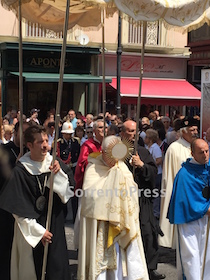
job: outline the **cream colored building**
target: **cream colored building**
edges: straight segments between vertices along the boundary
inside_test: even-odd
[[[168,80],[173,82],[177,80],[185,80],[187,75],[187,60],[190,54],[187,46],[187,35],[173,29],[167,31],[162,22],[148,23],[147,32],[147,39],[145,51],[145,68],[144,77],[148,80],[146,84],[151,84],[157,80]],[[121,77],[129,79],[129,83],[139,78],[142,41],[142,26],[136,26],[122,17],[122,32]],[[107,86],[107,109],[115,110],[116,98],[116,83],[110,81],[116,79],[117,71],[117,61],[118,27],[118,13],[115,13],[113,17],[105,19],[105,70]],[[82,52],[92,48],[96,51],[91,58],[90,74],[97,78],[102,76],[100,51],[102,44],[102,33],[101,28],[91,27],[83,29],[79,27],[75,27],[68,31],[68,47],[78,48]],[[96,81],[90,81],[74,83],[74,87],[70,87],[73,93],[69,93],[69,87],[64,87],[66,101],[69,95],[73,95],[69,99],[68,106],[80,111],[84,114],[91,112],[97,114],[102,110],[101,89],[100,79]],[[186,105],[199,106],[200,100],[198,96],[184,97],[170,96],[170,91],[167,96],[158,97],[159,92],[146,96],[143,91],[143,96],[141,104],[145,104],[153,109],[159,109],[162,114],[172,114],[173,111],[179,109],[183,115],[186,109]],[[57,46],[62,44],[62,32],[58,33],[44,29],[36,24],[31,23],[27,21],[23,21],[22,33],[24,44],[42,44],[52,46]],[[18,43],[18,22],[13,13],[6,10],[0,5],[0,12],[1,22],[5,23],[0,25],[0,44],[6,42],[14,42]],[[132,93],[126,93],[126,88],[122,88],[122,93],[121,99],[122,109],[130,116],[135,116],[137,95],[138,93],[136,87]],[[8,98],[14,101],[13,107],[17,107],[17,96],[13,98],[4,93],[5,89],[2,85],[3,97],[3,103]],[[36,94],[33,85],[33,92],[30,86],[26,87],[28,96]],[[29,110],[29,105],[31,101],[27,100],[25,104],[25,110]],[[3,80],[5,70],[1,68],[1,78]],[[42,84],[46,93],[49,84],[45,85]],[[85,36],[89,43],[81,39]],[[36,83],[37,90],[42,90]],[[36,107],[40,105],[35,103],[33,107]],[[14,91],[14,95],[17,95],[17,91]],[[164,87],[162,83],[159,87]],[[36,98],[32,98],[34,103]],[[7,106],[5,106],[3,111],[5,111]]]

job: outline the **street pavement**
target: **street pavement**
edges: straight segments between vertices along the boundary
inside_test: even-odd
[[[177,280],[176,263],[175,250],[167,248],[161,247],[160,248],[159,260],[158,267],[158,272],[166,275],[166,280]],[[69,256],[69,261],[70,267],[69,265],[70,271],[70,280],[76,280],[77,268],[78,261],[77,260],[78,256],[78,252],[74,248],[74,241],[73,243],[74,237],[74,233],[73,226],[72,222],[68,220],[65,225],[66,238]]]

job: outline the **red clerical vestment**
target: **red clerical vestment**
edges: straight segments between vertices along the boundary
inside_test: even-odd
[[[74,178],[76,182],[76,185],[75,190],[79,188],[82,188],[83,180],[85,169],[88,163],[87,158],[88,160],[88,155],[94,152],[100,152],[101,150],[101,144],[93,139],[94,138],[91,138],[84,142],[84,143],[81,147],[80,154],[78,159]]]

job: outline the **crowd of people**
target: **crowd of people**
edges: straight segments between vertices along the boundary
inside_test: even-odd
[[[68,210],[67,204],[71,202],[75,241],[75,248],[79,250],[78,265],[78,279],[119,279],[126,280],[148,279],[152,280],[165,279],[166,275],[158,273],[159,246],[176,248],[178,279],[208,279],[208,264],[210,257],[208,236],[210,211],[210,195],[209,140],[207,131],[205,140],[199,138],[199,118],[179,116],[172,121],[168,116],[160,116],[157,110],[139,119],[139,132],[136,132],[136,121],[123,116],[108,113],[95,116],[91,114],[84,115],[71,109],[58,125],[59,137],[55,144],[55,110],[50,110],[45,121],[40,126],[39,109],[32,108],[29,117],[24,116],[23,121],[24,143],[24,154],[20,156],[19,114],[14,109],[3,118],[2,143],[0,147],[1,158],[0,217],[3,227],[0,233],[0,269],[3,280],[37,280],[41,278],[44,249],[46,242],[50,244],[46,271],[47,279],[54,280],[63,280],[70,279],[68,273],[68,259],[64,228],[65,221]],[[51,229],[46,228],[49,195],[50,177],[53,172],[53,208]],[[136,133],[138,133],[138,145],[135,154],[132,149]],[[53,149],[56,149],[56,161],[52,157]],[[104,196],[105,192],[111,191],[112,195]],[[6,130],[9,125],[10,133]]]

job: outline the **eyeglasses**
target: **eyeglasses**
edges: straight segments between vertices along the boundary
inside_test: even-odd
[[[98,126],[98,128],[104,128],[103,126]],[[107,129],[107,125],[105,128],[106,129]]]
[[[90,131],[87,131],[86,134],[92,134],[94,132]]]

